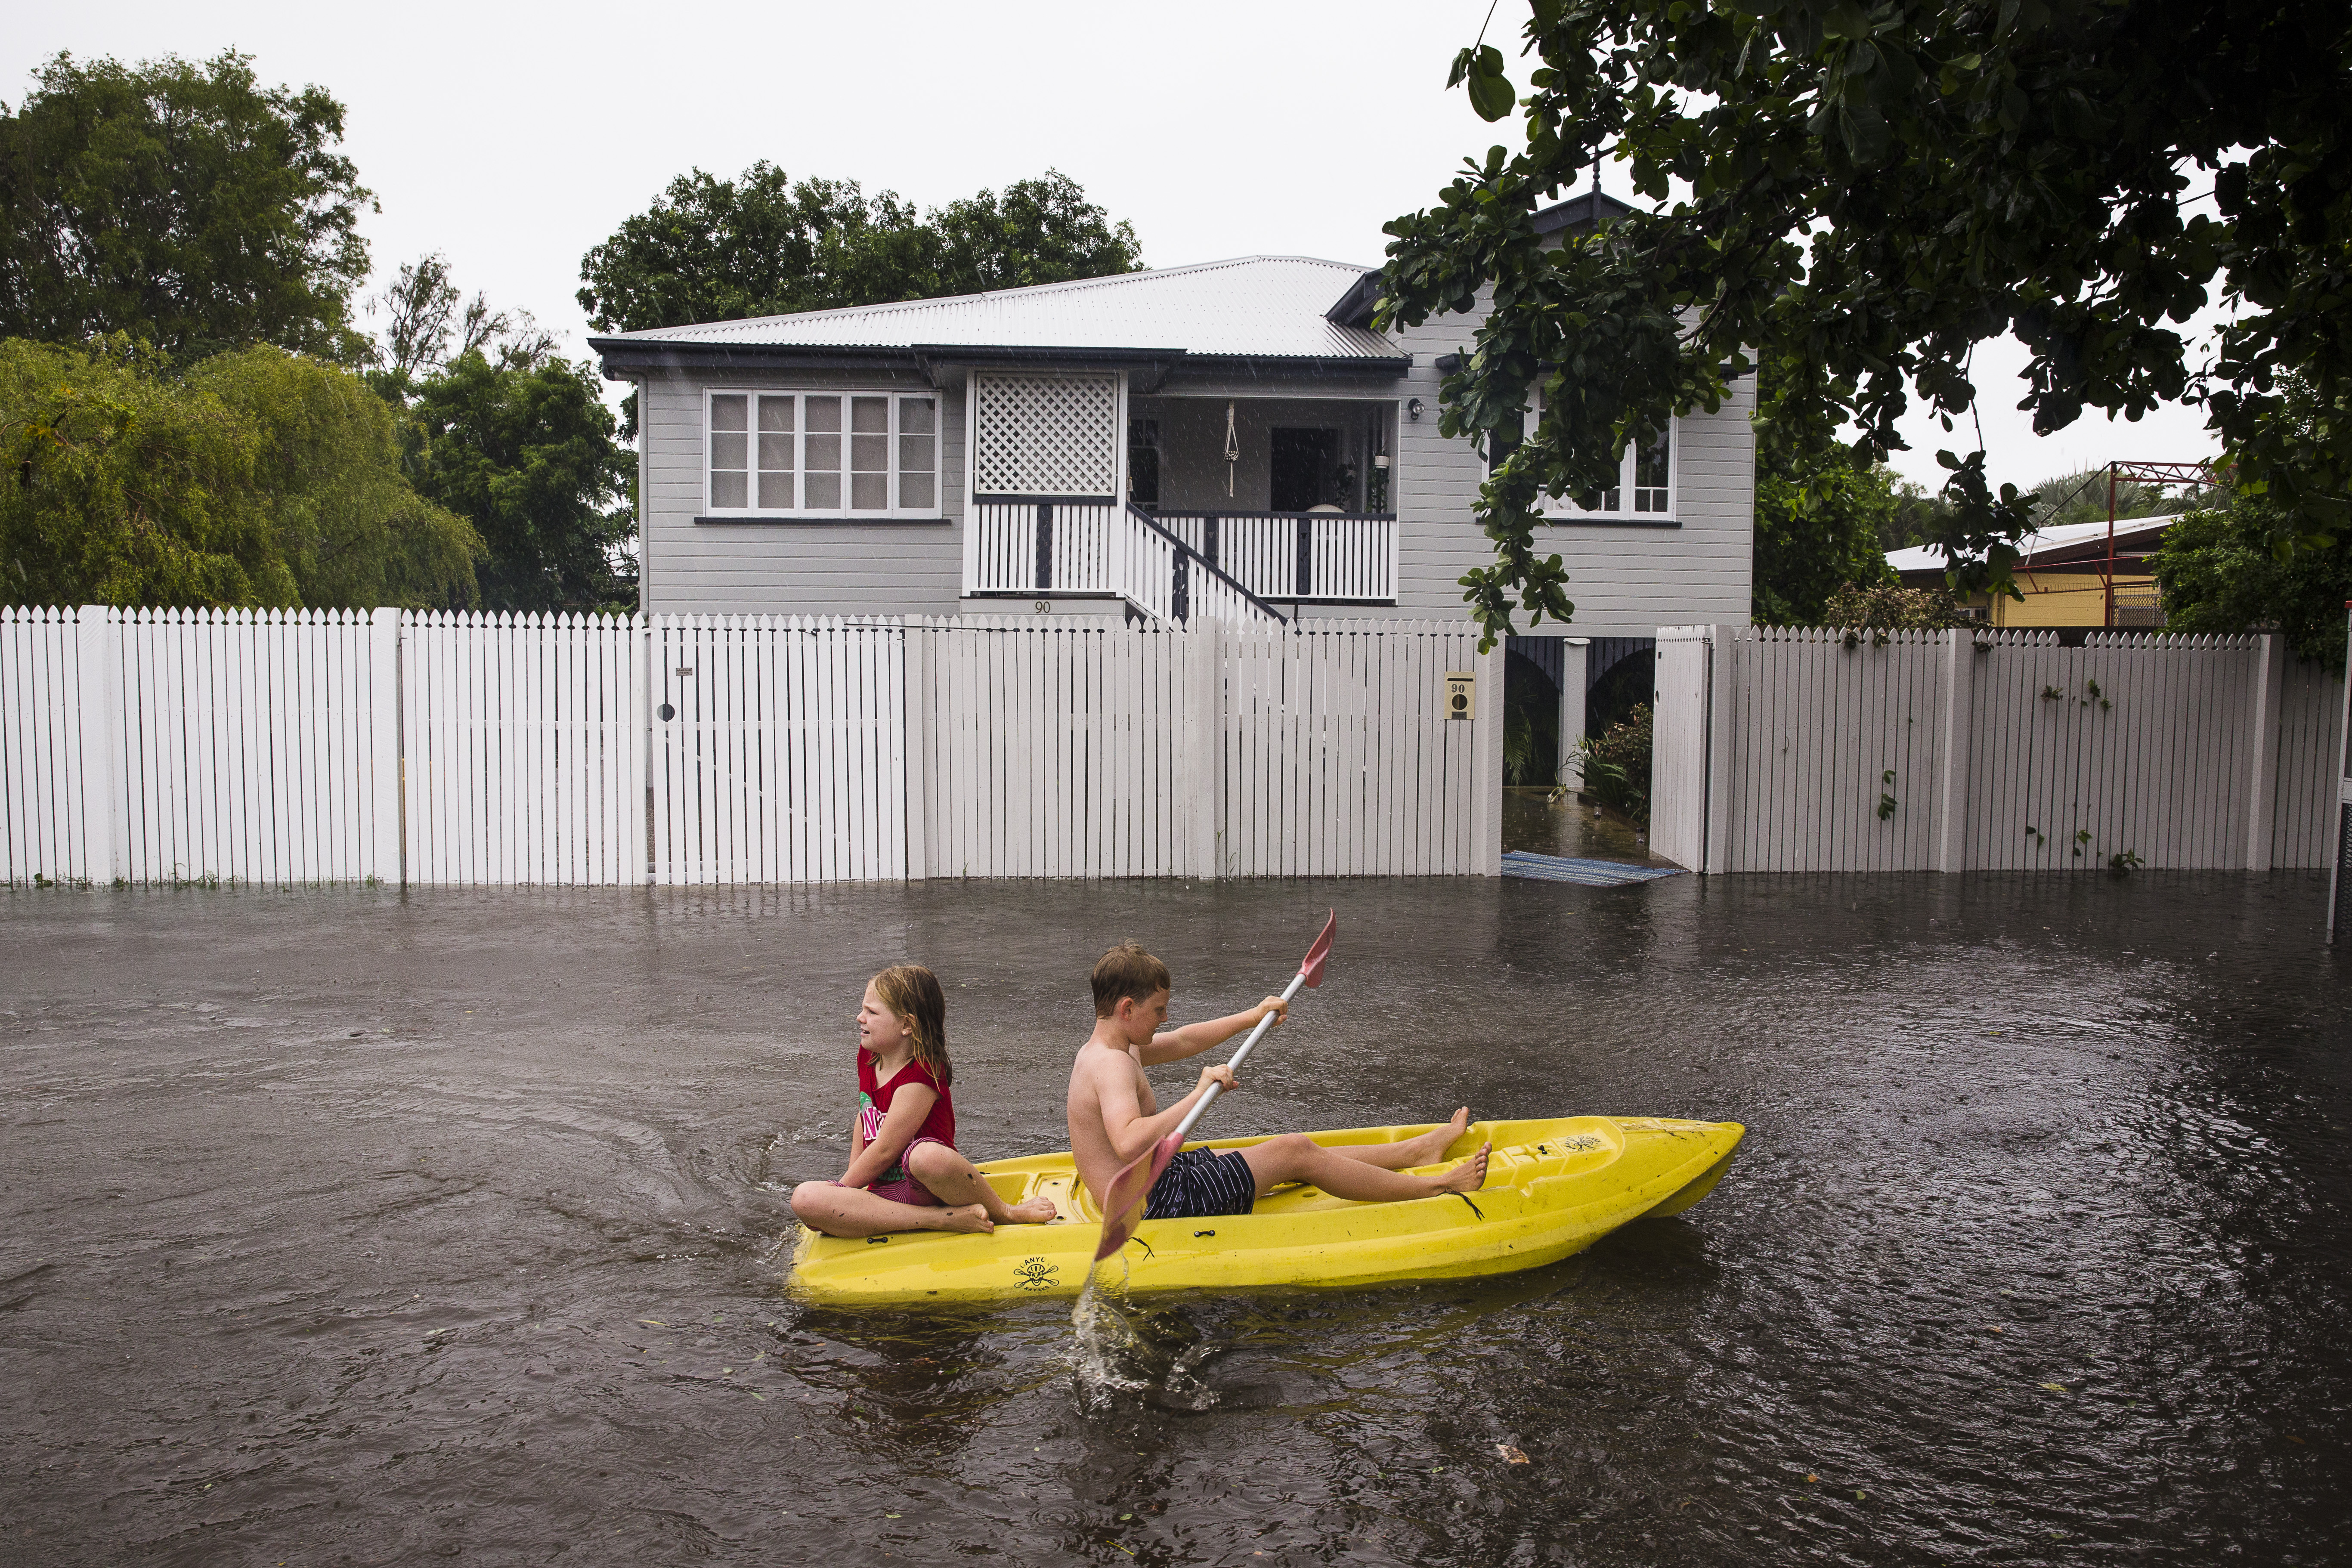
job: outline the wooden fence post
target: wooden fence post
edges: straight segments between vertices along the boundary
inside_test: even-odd
[[[1944,654],[1945,674],[1939,742],[1941,765],[1935,803],[1934,869],[1948,873],[1966,870],[1968,807],[1970,774],[1975,652],[1973,633],[1966,629],[1947,629]]]
[[[127,859],[125,805],[127,795],[123,748],[125,694],[122,664],[123,633],[110,605],[84,605],[77,619],[79,772],[84,816],[83,863],[77,874],[89,881],[110,884],[122,878]]]
[[[1498,637],[1491,650],[1473,655],[1477,706],[1473,728],[1475,751],[1471,776],[1474,794],[1470,875],[1499,877],[1503,772],[1503,746],[1507,720],[1504,692],[1507,654],[1505,642]]]
[[[1579,744],[1585,732],[1588,692],[1589,639],[1573,637],[1562,639],[1562,667],[1559,689],[1556,781],[1580,789],[1582,783],[1582,755]]]
[[[654,794],[651,763],[652,689],[651,674],[652,617],[641,615],[630,617],[627,627],[629,694],[624,726],[625,752],[622,783],[626,794],[627,817],[626,860],[623,869],[622,885],[646,885],[656,881],[652,861],[655,836],[653,830]]]
[[[2274,812],[2284,647],[2278,635],[2261,635],[2251,707],[2254,725],[2250,750],[2244,866],[2249,870],[2270,870]]]
[[[1733,692],[1736,682],[1738,635],[1744,628],[1728,626],[1710,626],[1706,641],[1706,731],[1703,749],[1705,792],[1703,854],[1699,869],[1716,875],[1728,870],[1731,858],[1729,811],[1732,771],[1746,761],[1737,753],[1732,721]]]
[[[373,827],[369,875],[394,885],[405,885],[404,793],[402,787],[401,667],[404,613],[397,608],[379,607],[371,612],[369,638],[370,808]]]
[[[1651,775],[1651,850],[1692,872],[1705,871],[1706,740],[1709,709],[1707,677],[1707,628],[1701,626],[1661,626],[1654,654],[1654,736]]]

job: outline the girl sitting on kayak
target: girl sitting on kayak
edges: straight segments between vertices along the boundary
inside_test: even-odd
[[[859,1101],[848,1167],[838,1180],[800,1183],[791,1199],[794,1214],[814,1230],[843,1238],[929,1228],[989,1233],[999,1223],[1045,1223],[1056,1214],[1049,1199],[1009,1206],[956,1149],[942,989],[929,969],[902,963],[882,971],[867,984],[857,1017]]]

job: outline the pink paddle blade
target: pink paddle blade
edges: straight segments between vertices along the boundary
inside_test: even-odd
[[[1318,988],[1322,981],[1325,964],[1329,955],[1336,929],[1336,910],[1329,913],[1327,923],[1308,952],[1301,965],[1300,971],[1306,988]]]
[[[1105,1217],[1094,1261],[1098,1262],[1119,1250],[1133,1235],[1150,1191],[1181,1146],[1179,1135],[1171,1134],[1160,1140],[1115,1175],[1101,1201]]]

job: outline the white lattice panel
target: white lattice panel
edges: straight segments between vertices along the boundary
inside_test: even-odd
[[[982,373],[978,378],[975,489],[981,494],[1112,496],[1118,492],[1118,384],[1115,374],[1050,373]]]

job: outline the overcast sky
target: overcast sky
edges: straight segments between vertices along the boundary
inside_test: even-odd
[[[1378,264],[1388,217],[1428,204],[1461,160],[1502,138],[1443,86],[1451,55],[1478,34],[1487,0],[1222,3],[1177,5],[911,3],[521,6],[433,1],[394,8],[118,0],[105,7],[28,7],[0,37],[0,98],[21,102],[32,68],[58,52],[135,60],[170,52],[202,59],[231,47],[250,55],[265,84],[321,84],[349,108],[346,148],[382,207],[363,224],[380,277],[430,250],[447,254],[461,287],[530,310],[580,355],[588,327],[573,299],[582,255],[689,167],[729,176],[763,157],[788,171],[894,190],[926,207],[1057,167],[1138,233],[1147,263],[1159,267],[1264,252]],[[1995,477],[2024,483],[2116,458],[2188,459],[2212,452],[2197,410],[2170,408],[2135,426],[2090,416],[2054,437],[2035,438],[2016,403],[2023,350],[2008,342],[1979,353],[1980,414]],[[1915,417],[1896,468],[1934,488],[1937,446],[1974,446]],[[1504,0],[1492,40],[1515,54],[1521,0]]]

